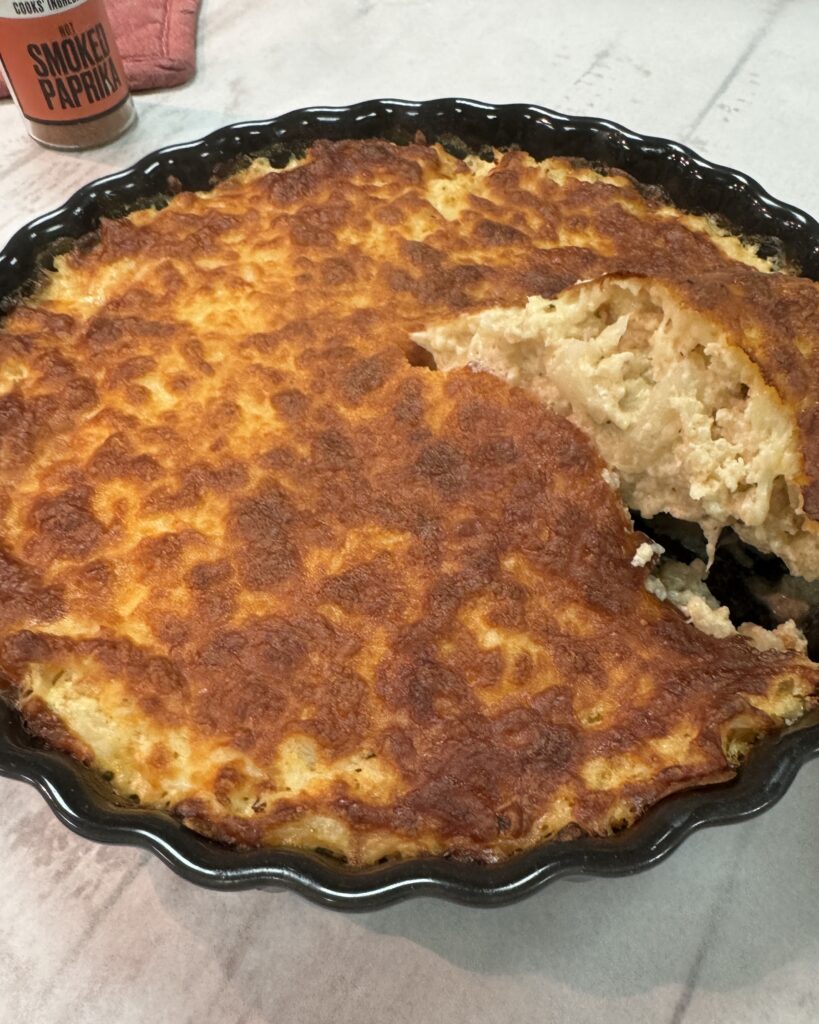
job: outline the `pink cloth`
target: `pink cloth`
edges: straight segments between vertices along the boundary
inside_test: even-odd
[[[130,88],[134,91],[172,87],[185,83],[195,74],[196,64],[195,59],[197,15],[201,0],[106,0],[106,7],[122,58]],[[0,75],[0,98],[6,98],[9,94],[4,81]]]

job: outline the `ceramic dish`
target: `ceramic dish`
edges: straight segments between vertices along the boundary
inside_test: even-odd
[[[269,120],[230,125],[200,140],[155,151],[128,169],[83,187],[62,206],[16,232],[0,255],[0,310],[35,285],[39,269],[97,227],[101,217],[117,216],[156,202],[175,189],[206,189],[247,154],[265,154],[280,163],[318,138],[384,138],[404,143],[421,131],[429,142],[438,141],[454,151],[517,145],[539,159],[554,155],[582,157],[598,165],[623,169],[648,188],[660,188],[679,208],[718,216],[739,233],[759,241],[764,253],[778,252],[805,275],[819,280],[819,225],[804,213],[771,197],[752,178],[710,163],[680,144],[640,135],[607,121],[562,115],[533,105],[494,106],[467,100],[445,99],[418,103],[380,99],[343,108],[310,108]],[[698,827],[740,820],[768,808],[784,794],[801,765],[819,752],[819,725],[814,717],[779,736],[759,743],[733,782],[666,798],[631,829],[614,836],[548,843],[499,865],[479,865],[438,857],[352,869],[320,855],[290,850],[243,851],[227,848],[191,832],[169,815],[127,805],[98,775],[28,736],[15,712],[0,702],[0,774],[34,784],[66,826],[91,839],[149,848],[180,875],[197,884],[219,889],[291,888],[317,902],[341,909],[369,909],[412,895],[437,895],[469,904],[492,905],[511,902],[562,876],[632,874],[662,860]]]

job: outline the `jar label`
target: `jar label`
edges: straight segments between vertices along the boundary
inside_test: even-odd
[[[68,124],[89,121],[109,112],[125,101],[129,94],[121,61],[103,3],[99,0],[0,0],[0,63],[11,92],[26,118],[45,124]]]

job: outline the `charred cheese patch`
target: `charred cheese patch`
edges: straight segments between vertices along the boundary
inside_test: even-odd
[[[32,730],[109,774],[120,793],[174,812],[192,827],[226,842],[328,850],[356,864],[429,852],[499,859],[552,836],[618,829],[675,789],[727,778],[752,739],[800,713],[815,691],[816,667],[797,652],[755,649],[738,636],[708,637],[645,587],[649,569],[624,508],[604,477],[604,463],[582,431],[531,396],[485,373],[428,370],[409,335],[442,318],[556,292],[579,279],[624,267],[643,273],[733,267],[765,279],[770,269],[749,246],[644,194],[628,179],[556,160],[540,164],[519,153],[463,163],[432,147],[345,142],[320,144],[283,171],[259,161],[206,194],[180,194],[161,211],[145,210],[103,225],[97,242],[62,258],[36,297],[9,313],[0,332],[0,667]]]

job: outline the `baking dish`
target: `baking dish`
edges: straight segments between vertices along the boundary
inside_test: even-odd
[[[539,158],[555,154],[585,158],[598,165],[622,167],[648,188],[661,188],[680,208],[719,215],[738,232],[758,239],[766,252],[776,251],[810,277],[819,275],[819,226],[804,214],[773,199],[745,176],[710,164],[680,145],[637,135],[608,122],[568,117],[535,107],[516,105],[499,107],[452,99],[420,103],[380,100],[345,108],[317,108],[293,112],[273,120],[229,126],[200,141],[155,152],[129,169],[82,188],[64,206],[16,233],[0,258],[0,296],[7,303],[35,282],[38,271],[55,253],[93,232],[101,216],[116,216],[158,200],[177,188],[204,189],[248,153],[264,153],[280,163],[318,138],[379,137],[408,142],[417,132],[456,151],[517,145]],[[692,830],[702,825],[733,820],[761,811],[782,795],[802,762],[819,751],[819,726],[807,725],[760,745],[732,783],[670,798],[620,836],[546,844],[499,866],[487,866],[434,857],[353,870],[323,857],[295,851],[237,851],[196,836],[168,815],[129,806],[117,798],[101,779],[56,752],[45,750],[25,733],[15,713],[4,707],[0,719],[0,772],[36,784],[66,825],[93,839],[147,846],[188,879],[214,888],[291,887],[316,900],[336,907],[369,908],[414,893],[433,893],[476,904],[505,903],[565,874],[624,874],[644,868],[665,856]]]

